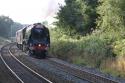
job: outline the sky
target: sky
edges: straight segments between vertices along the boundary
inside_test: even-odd
[[[53,17],[54,17],[59,8],[59,4],[65,5],[64,4],[64,0],[0,0],[0,15],[3,15],[8,16],[14,20],[16,22],[18,22],[24,24],[30,24],[39,22],[46,21],[46,19],[49,23],[53,23],[51,22],[54,21]]]

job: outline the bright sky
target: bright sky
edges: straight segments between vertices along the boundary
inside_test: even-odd
[[[59,3],[62,4],[64,4],[64,0],[0,0],[0,15],[3,15],[8,16],[14,20],[14,21],[19,22],[25,24],[40,22],[47,20],[52,20],[52,16],[54,16],[54,14],[58,11],[59,7]]]

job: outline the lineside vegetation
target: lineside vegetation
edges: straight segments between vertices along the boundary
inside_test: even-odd
[[[76,64],[90,67],[94,67],[99,69],[104,72],[109,73],[113,75],[121,77],[125,77],[125,31],[125,6],[125,1],[123,0],[65,0],[66,4],[65,6],[61,6],[56,18],[59,20],[54,24],[56,24],[56,28],[52,29],[51,32],[51,38],[52,42],[50,52],[52,54],[59,58],[63,59]]]

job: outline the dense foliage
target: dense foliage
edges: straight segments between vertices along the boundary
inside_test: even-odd
[[[109,73],[113,74],[117,76],[125,77],[125,71],[124,73],[125,67],[125,17],[125,0],[65,0],[66,5],[65,6],[61,6],[57,16],[58,21],[56,23],[57,27],[55,29],[51,30],[51,36],[52,43],[50,51],[50,53],[54,55],[59,58],[63,59],[76,64],[89,66],[91,67],[95,67],[107,73]],[[81,34],[83,35],[79,35],[79,33]]]
[[[9,33],[11,30],[11,25],[13,24],[13,20],[8,17],[4,16],[0,16],[0,36],[7,37],[11,36],[10,35],[10,33]]]
[[[15,36],[16,31],[20,29],[21,27],[22,29],[22,25],[19,23],[14,22],[12,19],[6,16],[0,16],[0,36],[8,38],[12,36]]]
[[[90,33],[92,29],[95,29],[96,24],[95,24],[97,16],[96,9],[97,3],[98,5],[97,0],[91,0],[93,1],[87,0],[65,0],[66,5],[65,6],[61,6],[60,9],[60,10],[57,15],[58,15],[57,18],[59,21],[57,22],[57,26],[66,30],[66,31],[70,29],[70,31],[75,30],[75,32],[84,34],[89,33]]]
[[[124,13],[125,9],[125,1],[123,0],[100,0],[99,3],[100,1],[100,5],[97,9],[97,11],[100,16],[97,22],[99,28],[100,28],[105,31],[112,30],[110,29],[116,30],[114,31],[120,30],[125,28],[125,11]]]

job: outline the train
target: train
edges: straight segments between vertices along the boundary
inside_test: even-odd
[[[36,24],[29,25],[21,29],[16,32],[16,43],[18,48],[24,52],[28,53],[30,56],[34,56],[40,58],[46,58],[48,50],[50,46],[50,38],[49,31],[47,27],[40,23],[34,23]]]

